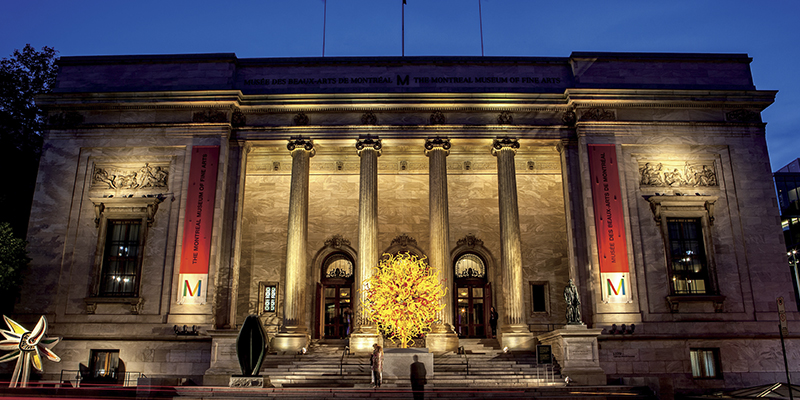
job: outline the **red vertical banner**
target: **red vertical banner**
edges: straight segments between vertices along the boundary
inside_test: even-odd
[[[194,146],[191,151],[191,160],[184,218],[184,227],[179,275],[178,304],[202,304],[206,303],[212,232],[216,190],[216,185],[219,156],[219,146]]]
[[[588,151],[592,193],[601,280],[601,287],[604,301],[612,303],[630,302],[629,272],[624,213],[615,145],[598,145],[588,144]]]

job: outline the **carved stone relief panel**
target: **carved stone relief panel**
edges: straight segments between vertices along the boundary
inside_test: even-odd
[[[657,162],[659,161],[649,161],[645,162],[639,162],[639,178],[640,186],[673,187],[709,187],[718,186],[718,181],[715,166],[712,161],[705,162],[671,161]]]
[[[151,189],[168,190],[169,167],[169,163],[145,163],[137,166],[129,165],[119,165],[95,164],[92,175],[91,184],[91,189]]]

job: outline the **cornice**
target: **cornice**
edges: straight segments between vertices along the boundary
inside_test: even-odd
[[[238,131],[238,135],[245,136],[251,133],[285,133],[293,135],[308,134],[318,135],[328,133],[340,135],[341,132],[362,132],[374,135],[383,135],[387,133],[397,133],[405,135],[415,132],[425,135],[437,135],[450,137],[469,136],[475,135],[462,135],[466,133],[472,133],[479,132],[484,134],[494,131],[497,135],[524,134],[537,131],[560,132],[572,132],[569,127],[561,125],[329,125],[311,125],[309,126],[279,126],[247,127]]]
[[[508,111],[517,112],[540,111],[563,111],[569,108],[615,107],[656,108],[724,108],[734,105],[738,108],[746,107],[764,109],[773,102],[777,91],[759,90],[742,91],[714,90],[578,89],[568,89],[561,93],[380,93],[244,95],[239,90],[209,91],[88,93],[53,93],[37,96],[37,104],[50,109],[65,109],[155,110],[214,108],[239,108],[244,114],[295,112],[334,112],[357,111],[428,112],[436,111],[487,112]]]

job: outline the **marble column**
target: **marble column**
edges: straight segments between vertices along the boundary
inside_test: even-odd
[[[360,157],[359,214],[359,230],[358,259],[355,278],[356,292],[354,331],[350,336],[350,351],[355,352],[372,352],[373,344],[383,345],[382,336],[378,334],[377,327],[367,319],[364,307],[366,296],[364,289],[364,284],[372,275],[373,269],[377,264],[379,257],[377,245],[377,236],[378,232],[377,219],[377,160],[381,153],[381,139],[365,138],[357,141],[356,148]]]
[[[521,146],[516,139],[504,138],[494,140],[492,153],[497,159],[499,213],[500,219],[502,288],[503,308],[501,318],[502,323],[499,334],[501,345],[516,350],[532,350],[535,345],[535,340],[526,323],[523,311],[522,291],[523,287],[522,270],[521,240],[516,180],[515,159],[516,150]]]
[[[453,266],[450,259],[449,242],[449,217],[446,158],[449,154],[450,143],[449,139],[436,138],[427,140],[425,144],[425,153],[429,158],[429,208],[430,242],[429,261],[431,266],[437,270],[439,278],[443,280],[446,288],[446,296],[439,301],[445,306],[437,315],[437,321],[433,324],[431,331],[426,337],[426,345],[431,352],[438,352],[457,351],[459,340],[452,327],[453,311],[452,301],[453,295]]]
[[[283,324],[280,331],[273,339],[272,346],[277,351],[297,351],[307,346],[310,338],[304,317],[306,308],[308,267],[307,262],[307,254],[309,183],[310,159],[315,153],[312,141],[303,139],[290,140],[287,148],[291,151],[292,165],[287,241],[287,248],[283,310]]]
[[[236,197],[236,215],[234,225],[234,229],[233,246],[231,260],[231,275],[229,281],[228,308],[228,318],[222,327],[224,329],[237,329],[238,298],[240,285],[241,251],[241,243],[243,222],[246,175],[248,155],[252,149],[252,144],[246,142],[240,145],[240,158],[238,172],[238,181]]]

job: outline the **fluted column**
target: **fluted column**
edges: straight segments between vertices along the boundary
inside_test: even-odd
[[[371,352],[373,343],[382,344],[382,338],[378,335],[377,328],[366,317],[364,306],[366,299],[364,284],[372,275],[373,269],[377,264],[379,257],[377,246],[377,195],[377,159],[380,155],[382,145],[379,139],[366,138],[357,140],[356,148],[360,157],[359,214],[359,230],[358,261],[355,275],[357,294],[357,300],[355,304],[355,311],[354,332],[351,336],[350,343],[351,352]]]
[[[307,281],[308,271],[306,250],[307,246],[308,223],[309,183],[310,159],[315,153],[312,140],[296,139],[289,141],[287,148],[291,151],[292,161],[292,168],[289,206],[284,298],[283,307],[283,325],[279,334],[274,338],[273,347],[281,351],[296,351],[308,344],[308,329],[304,320],[307,291]]]
[[[523,313],[522,288],[522,269],[521,240],[515,166],[514,162],[516,151],[520,146],[516,139],[504,138],[494,140],[492,152],[497,158],[498,190],[501,244],[501,254],[503,309],[501,332],[501,341],[504,346],[517,349],[528,348],[534,345],[532,335],[527,327]],[[521,338],[526,340],[530,336],[530,342],[521,343]]]
[[[446,295],[439,301],[445,306],[437,315],[437,319],[426,339],[426,344],[430,351],[437,352],[454,351],[458,350],[458,338],[452,328],[453,310],[453,267],[449,255],[449,215],[446,160],[451,146],[449,139],[436,138],[427,140],[425,144],[425,153],[429,158],[429,206],[430,246],[429,257],[430,265],[438,271],[439,278],[444,280]]]

